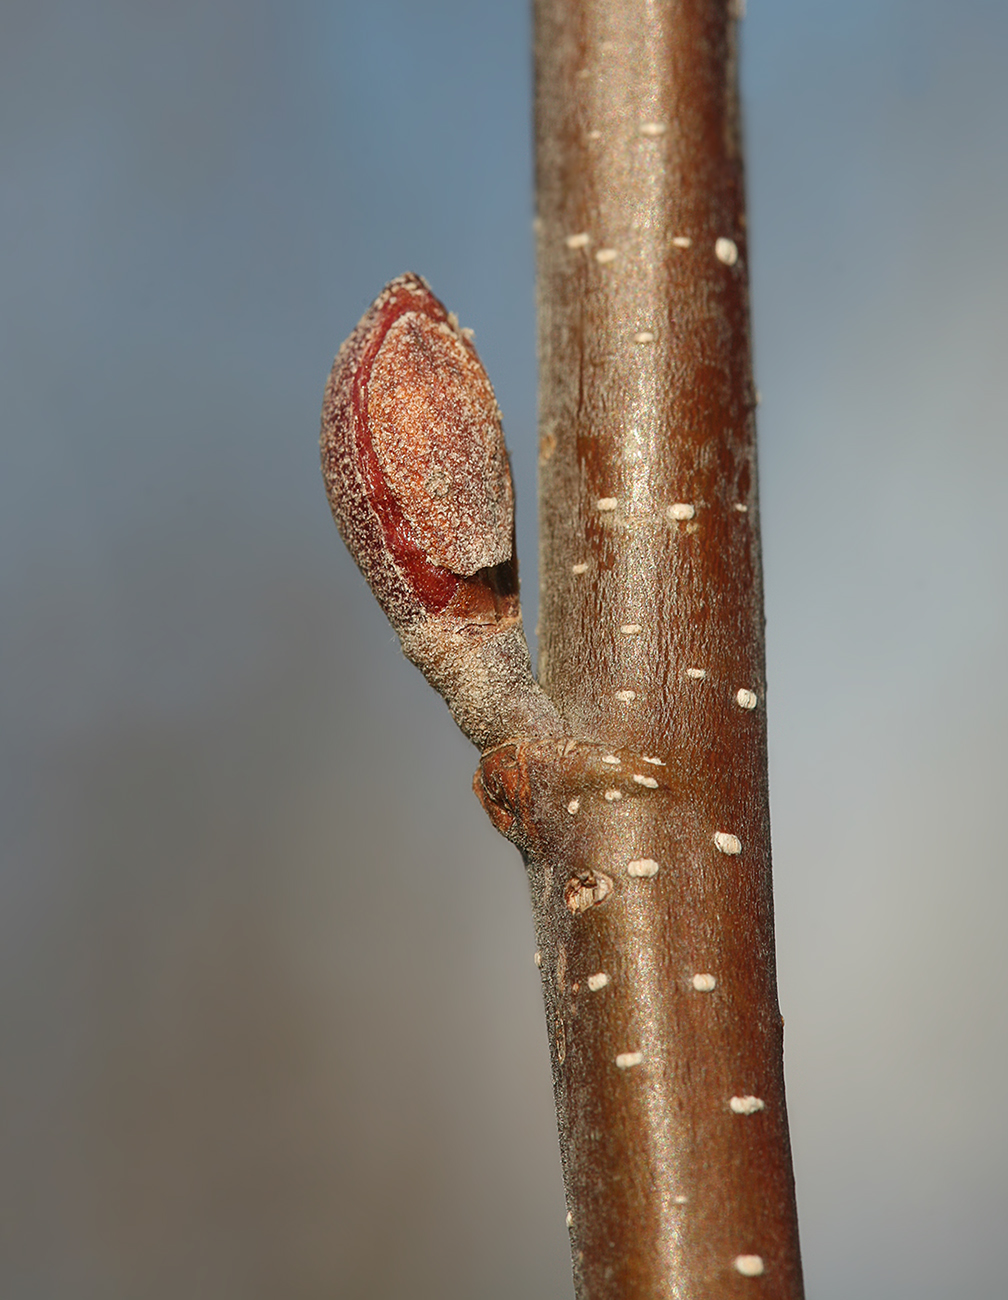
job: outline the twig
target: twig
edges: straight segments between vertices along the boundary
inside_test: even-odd
[[[495,825],[521,848],[529,873],[543,979],[577,1294],[584,1298],[771,1296],[797,1300],[802,1290],[782,1069],[782,1023],[776,998],[767,783],[764,655],[742,175],[734,60],[735,24],[722,0],[614,4],[603,0],[539,0],[536,6],[538,231],[540,255],[542,691],[533,679],[518,608],[512,492],[495,399],[470,341],[418,277],[402,277],[383,292],[336,358],[323,413],[323,468],[337,523],[413,659],[445,697],[462,729],[484,752],[475,788]]]

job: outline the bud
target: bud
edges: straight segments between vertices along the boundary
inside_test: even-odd
[[[513,735],[551,735],[559,726],[554,709],[533,680],[520,614],[514,538],[514,496],[499,410],[489,379],[468,336],[420,277],[408,273],[392,281],[375,301],[337,354],[325,393],[321,439],[322,470],[331,507],[343,539],[401,639],[405,652],[444,696],[461,727],[481,749]]]
[[[514,497],[499,411],[489,379],[469,339],[420,277],[408,274],[391,281],[338,352],[326,390],[321,441],[323,475],[334,517],[347,545],[397,631],[418,618],[446,611],[452,604],[493,610],[502,595],[516,595],[515,575],[491,570],[513,568]]]

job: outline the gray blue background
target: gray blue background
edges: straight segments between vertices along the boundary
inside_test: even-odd
[[[534,361],[529,18],[524,0],[176,0],[7,0],[0,12],[0,659],[0,1292],[14,1300],[216,1300],[567,1297],[568,1251],[531,924],[518,855],[492,832],[468,790],[476,756],[400,652],[335,533],[320,485],[316,443],[321,391],[335,348],[388,277],[415,268],[472,328],[503,408],[517,477],[527,624],[535,625]],[[1008,445],[1006,441],[1008,9],[1001,0],[754,0],[742,30],[768,634],[769,710],[781,997],[807,1280],[811,1300],[994,1300],[1008,1293],[1008,1161],[1006,724],[1008,720]]]

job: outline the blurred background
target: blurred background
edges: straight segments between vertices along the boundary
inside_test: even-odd
[[[529,24],[525,0],[174,0],[6,0],[0,49],[0,458],[0,747],[0,1292],[13,1300],[292,1300],[570,1296],[568,1247],[531,923],[520,859],[490,828],[468,788],[477,757],[402,654],[338,539],[321,489],[316,444],[322,390],[335,348],[388,277],[415,268],[472,328],[503,407],[516,471],[527,626],[535,626],[535,396]],[[1006,725],[1008,721],[1008,442],[1006,438],[1008,9],[1001,0],[756,0],[742,28],[767,606],[772,780],[781,997],[808,1291],[812,1300],[1003,1298],[1008,1201]]]

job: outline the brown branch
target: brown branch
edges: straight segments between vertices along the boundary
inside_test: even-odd
[[[511,486],[494,395],[468,338],[418,277],[402,277],[387,287],[337,356],[323,414],[323,469],[339,528],[414,660],[445,697],[464,731],[484,750],[475,788],[495,825],[521,848],[528,869],[541,960],[577,1293],[587,1300],[802,1295],[775,978],[767,781],[764,655],[742,169],[735,84],[734,23],[723,0],[536,0],[537,144],[541,386],[541,684],[533,680],[518,609]]]
[[[776,998],[767,785],[763,625],[748,317],[744,199],[735,74],[735,25],[723,0],[612,4],[602,0],[538,0],[536,7],[536,104],[541,376],[541,680],[573,734],[605,744],[621,762],[611,765],[613,802],[586,790],[565,834],[566,871],[611,876],[615,887],[602,906],[572,916],[554,890],[538,916],[578,1294],[593,1297],[762,1294],[794,1298],[802,1293],[782,1069],[782,1025]],[[589,977],[605,973],[607,985],[593,990]]]

